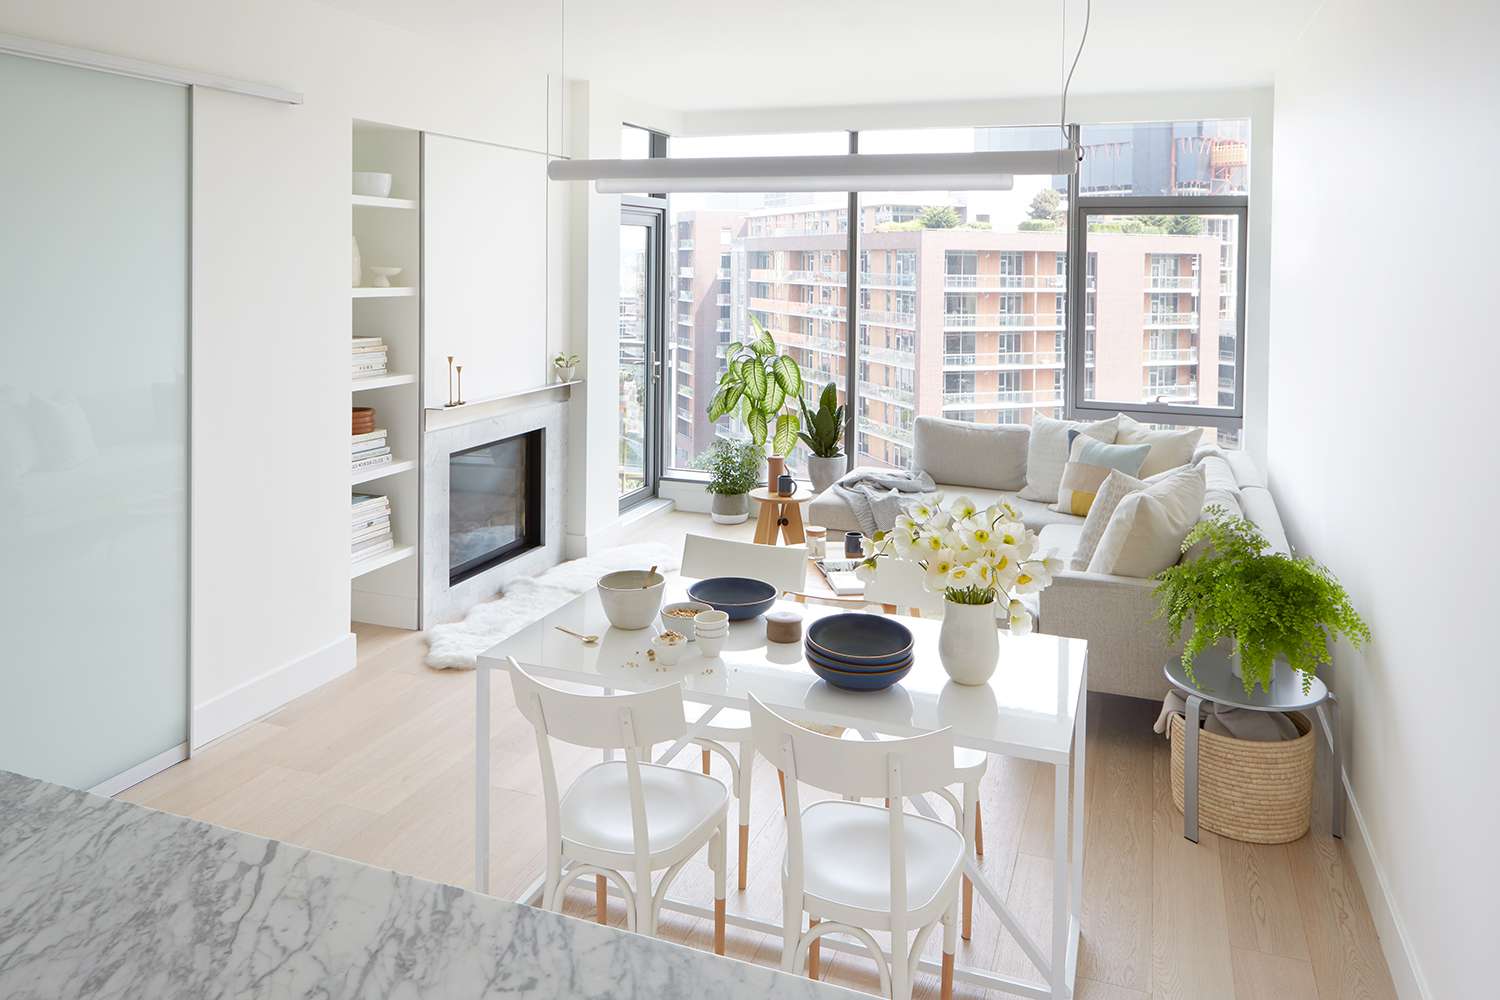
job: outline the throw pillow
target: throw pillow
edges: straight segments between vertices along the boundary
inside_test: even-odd
[[[1037,416],[1032,423],[1027,456],[1026,486],[1018,495],[1023,499],[1052,503],[1057,502],[1061,478],[1070,452],[1068,432],[1071,428],[1105,443],[1114,443],[1116,436],[1117,416],[1091,423],[1082,423]]]
[[[1019,490],[1025,485],[1029,426],[1017,424],[980,424],[920,415],[914,423],[914,464],[940,484],[982,488],[1009,492]]]
[[[1076,571],[1086,571],[1101,538],[1116,508],[1127,495],[1146,488],[1146,482],[1117,470],[1111,470],[1104,479],[1087,514],[1070,562],[1070,568]]]
[[[1121,414],[1115,442],[1129,444],[1145,443],[1151,446],[1151,453],[1142,467],[1141,476],[1149,476],[1171,469],[1190,464],[1203,434],[1203,427],[1157,430]]]
[[[1106,444],[1075,431],[1069,431],[1074,437],[1069,460],[1065,467],[1059,489],[1058,502],[1052,506],[1052,510],[1085,517],[1089,512],[1102,483],[1113,470],[1130,475],[1137,473],[1150,451],[1150,446],[1145,444],[1131,445]]]
[[[1205,480],[1201,469],[1190,467],[1124,497],[1113,512],[1088,565],[1088,572],[1139,578],[1152,578],[1178,561],[1183,540],[1199,518],[1205,491]]]

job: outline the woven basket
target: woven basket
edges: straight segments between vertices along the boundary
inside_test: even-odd
[[[1240,740],[1200,730],[1199,751],[1199,824],[1212,832],[1239,841],[1270,844],[1290,842],[1304,836],[1310,825],[1316,744],[1311,725],[1305,714],[1287,713],[1301,735],[1293,740],[1270,742]],[[1179,812],[1184,809],[1184,772],[1185,720],[1181,714],[1173,714],[1170,720],[1172,798]]]

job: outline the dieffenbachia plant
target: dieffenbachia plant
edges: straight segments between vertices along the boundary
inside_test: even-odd
[[[796,446],[801,425],[799,417],[792,404],[800,398],[803,383],[800,368],[795,360],[788,355],[778,354],[776,341],[753,314],[750,319],[757,335],[748,343],[733,343],[729,348],[727,369],[720,377],[716,392],[709,404],[707,414],[709,421],[716,421],[726,415],[738,413],[756,446],[764,446],[769,437],[772,455],[785,456]]]

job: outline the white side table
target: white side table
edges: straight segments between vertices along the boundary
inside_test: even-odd
[[[1186,675],[1180,658],[1175,657],[1164,666],[1165,678],[1186,697],[1184,764],[1184,836],[1196,844],[1199,840],[1198,807],[1199,753],[1201,705],[1206,701],[1252,711],[1279,712],[1314,710],[1328,731],[1332,751],[1331,758],[1332,810],[1331,831],[1334,837],[1343,838],[1345,805],[1341,774],[1341,754],[1338,701],[1321,679],[1313,677],[1309,690],[1304,694],[1301,673],[1286,669],[1275,671],[1270,691],[1257,687],[1248,695],[1240,678],[1233,674],[1228,655],[1216,649],[1203,652],[1195,660],[1196,686]]]

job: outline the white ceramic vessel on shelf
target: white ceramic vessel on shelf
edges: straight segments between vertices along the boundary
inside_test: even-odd
[[[390,279],[400,274],[403,269],[401,267],[377,266],[372,265],[368,269],[373,276],[370,286],[380,288],[392,287]]]
[[[351,237],[352,241],[352,287],[360,287],[363,274],[361,256],[359,245],[356,237]]]
[[[388,173],[354,171],[353,176],[353,193],[356,195],[383,198],[389,197],[392,187],[392,175]]]
[[[986,684],[994,673],[998,662],[999,644],[994,602],[976,605],[945,601],[944,614],[939,637],[939,657],[944,669],[956,683],[973,686]]]

